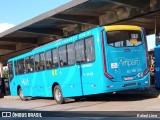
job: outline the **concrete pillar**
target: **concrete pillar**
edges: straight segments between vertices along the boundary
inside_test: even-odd
[[[156,32],[155,36],[156,42],[156,46],[159,45],[160,45],[160,29],[156,29],[156,30],[155,34]]]
[[[23,43],[22,45],[22,43],[18,43],[17,45],[16,43],[16,48],[17,52],[19,50],[21,50],[34,46],[34,44]]]
[[[0,63],[0,76],[2,79],[4,71],[3,70],[3,65],[4,64]]]
[[[160,28],[157,27],[157,18],[155,18],[155,36],[156,46],[160,45]]]

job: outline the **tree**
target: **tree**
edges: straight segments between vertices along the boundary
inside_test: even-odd
[[[4,77],[7,78],[8,78],[8,70],[4,70]]]

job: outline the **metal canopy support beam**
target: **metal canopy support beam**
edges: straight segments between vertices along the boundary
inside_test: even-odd
[[[154,34],[155,32],[155,30],[153,29],[145,29],[146,35]]]
[[[120,24],[129,24],[136,25],[144,27],[145,26],[147,28],[152,28],[152,24],[149,23],[151,22],[146,22],[134,21],[130,20],[132,21],[117,23]]]
[[[10,29],[6,31],[1,33],[0,36],[1,37],[2,37],[9,34],[19,30],[20,29],[24,28],[25,27],[31,26],[31,25],[39,22],[50,17],[51,16],[55,15],[61,12],[77,6],[84,3],[88,2],[90,0],[72,0],[72,1],[57,8],[47,12],[36,17],[21,24]]]
[[[150,11],[139,15],[133,17],[129,17],[126,19],[124,19],[114,22],[107,24],[110,25],[115,24],[123,22],[129,22],[129,20],[133,20],[132,19],[141,17],[155,13],[160,11],[160,8],[154,11]]]
[[[26,27],[28,28],[24,28],[19,31],[22,32],[34,33],[37,34],[35,33],[41,34],[54,35],[62,36],[63,34],[63,30],[59,29],[47,28],[36,28]]]
[[[0,44],[0,49],[9,50],[16,50],[16,45],[8,45],[4,44],[6,45]]]
[[[37,44],[37,38],[24,38],[16,37],[18,38],[14,37],[2,37],[4,38],[0,38],[0,41],[9,42],[13,42],[24,43]]]
[[[3,63],[0,63],[0,76],[1,78],[5,76],[2,75],[4,74],[3,67]]]
[[[71,24],[87,24],[88,26],[88,23],[85,23],[81,21],[69,20],[65,18],[60,18],[50,17],[47,19],[57,20],[67,22]],[[90,24],[93,25],[95,24]]]
[[[80,23],[85,24],[90,24],[99,25],[99,17],[93,16],[79,15],[73,15],[61,14],[57,14],[59,15],[55,15],[54,18],[63,19],[64,20],[68,20],[72,22],[74,22],[72,21]]]
[[[23,49],[17,51],[17,50],[6,54],[0,55],[0,62],[4,63],[2,64],[7,64],[7,60],[11,58],[19,55],[30,51],[35,47],[31,46],[33,47],[30,47]]]
[[[132,8],[134,8],[142,10],[148,10],[146,9],[150,7],[150,0],[143,0],[135,2],[134,0],[100,0],[106,2],[110,2],[116,4],[129,7]]]

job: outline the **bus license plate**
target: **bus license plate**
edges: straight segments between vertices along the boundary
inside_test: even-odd
[[[133,80],[133,77],[125,77],[125,80]]]
[[[136,83],[130,83],[128,84],[124,84],[123,87],[125,87],[134,86],[138,84]]]

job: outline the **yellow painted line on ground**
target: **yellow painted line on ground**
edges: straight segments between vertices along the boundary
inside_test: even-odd
[[[19,99],[19,96],[4,96],[5,99]]]

